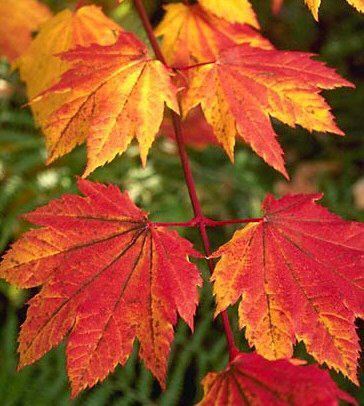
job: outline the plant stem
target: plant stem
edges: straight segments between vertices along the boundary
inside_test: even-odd
[[[155,54],[158,60],[160,60],[163,64],[167,65],[166,61],[162,52],[160,48],[156,37],[154,34],[153,29],[149,20],[149,17],[144,6],[142,2],[142,0],[134,0],[134,3],[141,20]]]
[[[185,147],[182,130],[182,126],[180,116],[173,111],[171,111],[174,130],[180,158],[188,191],[196,220],[197,222],[196,226],[199,229],[206,256],[209,257],[212,253],[206,227],[206,222],[207,218],[203,214],[201,205],[197,195],[195,183],[193,178],[189,160]],[[135,5],[158,61],[159,60],[166,65],[168,65],[160,48],[142,1],[143,0],[134,0]],[[225,311],[221,313],[222,322],[227,340],[230,360],[234,359],[239,352],[235,344],[233,335],[227,312]],[[214,270],[214,263],[212,259],[207,259],[207,262],[211,275]]]
[[[159,227],[200,227],[200,223],[203,222],[206,227],[220,227],[228,225],[241,224],[255,222],[259,222],[263,221],[263,218],[253,218],[239,219],[225,220],[217,221],[204,217],[201,219],[194,218],[189,221],[185,222],[152,222],[153,225]]]

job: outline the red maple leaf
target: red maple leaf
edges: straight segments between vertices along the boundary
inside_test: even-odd
[[[0,269],[0,275],[12,283],[24,288],[43,285],[40,293],[30,300],[27,318],[22,327],[19,340],[20,367],[30,364],[59,343],[68,333],[67,348],[67,369],[71,382],[73,395],[105,378],[119,363],[124,365],[131,352],[135,337],[140,341],[140,356],[164,387],[168,355],[178,314],[193,328],[193,318],[198,300],[196,287],[201,285],[201,280],[197,267],[188,261],[188,256],[198,256],[191,243],[179,236],[176,232],[156,227],[148,221],[146,213],[136,207],[127,195],[114,186],[106,186],[81,179],[78,183],[80,191],[86,196],[66,195],[27,215],[27,219],[41,227],[26,233],[6,255]]]
[[[268,361],[255,353],[247,354],[241,353],[229,364],[225,371],[218,373],[210,373],[204,378],[203,383],[205,395],[199,406],[234,406],[263,405],[276,406],[293,405],[297,406],[338,405],[340,399],[352,404],[356,404],[355,400],[345,393],[337,388],[327,372],[320,369],[316,366],[298,366],[286,360]]]
[[[296,340],[303,340],[309,352],[320,362],[341,371],[353,381],[357,382],[356,371],[359,345],[354,323],[355,317],[364,315],[363,224],[345,221],[315,203],[322,195],[290,195],[277,200],[269,195],[263,204],[264,216],[262,222],[252,223],[235,233],[232,239],[215,253],[214,257],[221,257],[213,276],[215,293],[218,305],[217,313],[232,305],[241,297],[239,312],[240,327],[246,327],[246,335],[251,345],[255,346],[257,352],[269,359],[290,357]]]

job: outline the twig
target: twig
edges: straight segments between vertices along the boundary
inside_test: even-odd
[[[209,257],[212,253],[209,240],[206,229],[206,223],[208,219],[203,215],[202,208],[197,195],[195,183],[193,178],[189,160],[185,147],[183,136],[180,116],[172,111],[172,120],[180,158],[183,169],[184,175],[195,217],[197,222],[196,227],[199,229],[206,256]],[[142,1],[143,0],[134,0],[135,5],[156,56],[158,60],[167,65],[165,58],[160,48]],[[221,313],[223,326],[227,340],[230,360],[234,359],[239,352],[235,344],[234,339],[227,312],[225,311]],[[214,263],[211,259],[207,259],[207,262],[211,275],[214,270]]]

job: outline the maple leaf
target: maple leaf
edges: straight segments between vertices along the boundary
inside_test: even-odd
[[[47,7],[36,0],[19,0],[11,2],[7,0],[0,0],[0,56],[6,56],[10,62],[13,62],[15,59],[26,51],[30,44],[32,39],[32,33],[37,30],[41,24],[51,17],[51,13]]]
[[[30,100],[59,81],[62,74],[70,67],[66,61],[60,59],[56,55],[78,46],[86,46],[96,43],[103,45],[110,45],[116,41],[117,33],[122,30],[117,24],[104,15],[99,7],[93,6],[85,6],[73,12],[67,9],[55,15],[45,23],[25,54],[18,59],[15,64],[19,68],[21,79],[26,83],[28,96]],[[32,110],[39,125],[44,128],[48,116],[65,102],[66,94],[50,96],[44,101],[31,105]],[[52,140],[47,140],[48,148],[52,146]]]
[[[251,19],[245,9],[247,2],[242,2],[242,13],[234,13],[235,8],[231,9],[225,7],[215,8],[220,1],[213,1],[208,9],[204,9],[201,5],[197,4],[187,6],[180,3],[165,5],[166,15],[155,31],[157,36],[163,36],[161,47],[164,55],[168,63],[172,66],[178,67],[191,65],[195,63],[207,62],[215,59],[219,51],[243,43],[248,43],[254,46],[269,49],[273,46],[254,29],[247,25],[239,23],[234,23],[226,19],[231,13],[236,15],[236,19],[240,22],[250,23],[252,26],[258,27],[256,20]],[[215,10],[215,14],[207,10]],[[209,2],[203,2],[206,7]],[[244,20],[244,14],[247,18]]]
[[[176,232],[157,227],[148,221],[146,214],[135,206],[127,195],[114,186],[107,186],[80,179],[77,185],[85,197],[66,195],[27,215],[27,219],[42,228],[27,232],[5,256],[0,269],[1,276],[20,287],[25,288],[43,285],[42,290],[30,302],[26,320],[22,327],[19,339],[20,367],[30,364],[59,343],[68,333],[67,348],[67,368],[74,396],[86,387],[90,387],[107,376],[118,363],[124,364],[132,350],[134,338],[140,341],[140,356],[164,387],[168,353],[173,337],[173,328],[177,320],[177,312],[192,329],[197,300],[197,286],[201,286],[201,280],[197,267],[188,261],[188,256],[199,256],[188,241],[180,237]]]
[[[308,352],[320,362],[341,371],[353,381],[357,382],[356,369],[359,347],[354,324],[355,316],[364,316],[363,226],[359,223],[345,221],[314,202],[323,196],[317,195],[289,195],[277,200],[269,195],[263,203],[264,217],[260,223],[251,223],[243,229],[236,232],[230,242],[221,247],[213,256],[221,258],[216,267],[213,277],[218,313],[242,298],[239,308],[239,323],[241,328],[246,327],[246,335],[251,345],[255,346],[258,353],[269,359],[290,357],[295,339],[304,341]]]
[[[199,0],[199,4],[206,10],[215,15],[232,23],[248,24],[258,29],[260,28],[257,18],[249,1],[247,0]]]
[[[235,138],[239,137],[252,147],[252,149],[270,165],[287,177],[287,173],[284,166],[283,153],[271,124],[269,115],[293,127],[298,124],[310,131],[329,131],[337,134],[344,135],[335,123],[329,107],[320,93],[320,89],[331,89],[342,86],[354,86],[349,82],[343,79],[323,63],[311,59],[312,54],[297,52],[259,49],[243,44],[221,52],[216,61],[194,67],[189,70],[190,78],[189,87],[183,96],[182,105],[185,116],[192,108],[200,105],[209,124],[213,127],[216,137],[233,161]]]
[[[305,0],[305,4],[307,5],[310,10],[316,21],[318,21],[318,12],[321,2],[321,0]],[[347,0],[347,2],[361,12],[364,12],[364,0]]]
[[[286,360],[268,361],[255,353],[241,353],[231,362],[225,370],[219,373],[210,373],[203,379],[204,397],[198,406],[210,406],[263,405],[280,406],[289,405],[293,406],[310,405],[339,405],[339,401],[343,400],[351,404],[356,404],[355,400],[349,395],[337,388],[327,372],[320,369],[316,366],[298,366]]]
[[[171,72],[159,61],[150,58],[146,46],[131,33],[121,33],[115,44],[108,46],[94,44],[89,47],[79,47],[59,55],[61,59],[68,62],[72,67],[62,77],[59,82],[33,101],[46,100],[48,95],[68,92],[67,101],[49,116],[44,131],[48,141],[49,156],[48,163],[72,150],[75,146],[86,140],[88,156],[85,177],[96,168],[110,161],[118,154],[124,152],[134,137],[139,140],[141,160],[145,164],[148,153],[162,122],[166,105],[174,111],[179,112],[176,95],[177,91],[171,80]]]

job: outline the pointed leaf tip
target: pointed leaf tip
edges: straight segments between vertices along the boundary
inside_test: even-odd
[[[305,343],[308,352],[319,361],[341,372],[357,383],[357,363],[360,349],[354,323],[356,317],[364,317],[363,243],[364,227],[361,223],[345,221],[315,202],[321,198],[321,194],[306,195],[288,195],[278,200],[269,194],[263,204],[264,222],[252,223],[235,233],[232,239],[212,255],[220,258],[212,277],[217,304],[217,314],[241,299],[239,307],[239,324],[241,328],[246,327],[246,337],[259,353],[269,359],[290,358],[297,339]]]
[[[305,0],[305,3],[311,12],[315,20],[318,21],[319,19],[319,15],[318,15],[321,2],[321,0]],[[360,12],[364,12],[364,1],[362,0],[348,0],[346,1]]]
[[[217,373],[209,373],[203,380],[204,396],[198,406],[226,406],[249,405],[267,405],[276,406],[291,405],[298,406],[311,404],[334,405],[339,405],[341,400],[356,406],[356,401],[350,396],[339,389],[326,371],[321,370],[316,366],[302,366],[294,365],[287,360],[269,361],[256,354],[241,353],[232,361],[224,371]]]
[[[171,73],[161,62],[152,59],[148,56],[146,46],[129,33],[121,33],[114,44],[106,46],[93,44],[88,47],[78,47],[62,54],[61,58],[72,66],[63,75],[59,82],[43,93],[44,100],[68,89],[72,89],[66,96],[67,100],[47,118],[44,129],[52,161],[71,150],[77,145],[87,141],[87,166],[83,177],[87,176],[97,168],[113,160],[116,155],[123,153],[135,137],[139,142],[142,162],[145,165],[148,152],[160,128],[164,115],[165,105],[178,113],[177,90],[171,81]]]
[[[192,108],[200,106],[218,141],[231,158],[234,143],[236,138],[243,140],[261,157],[270,165],[288,178],[284,163],[283,151],[277,140],[277,136],[271,124],[270,117],[275,118],[292,127],[299,125],[311,131],[318,131],[342,134],[336,125],[329,107],[320,93],[321,89],[331,89],[338,87],[352,85],[323,63],[312,59],[313,55],[297,52],[259,49],[243,44],[221,51],[217,61],[202,65],[197,65],[189,69],[190,79],[188,88],[182,95],[182,109],[185,117]]]
[[[150,228],[146,213],[136,207],[127,194],[121,192],[116,186],[99,184],[79,178],[78,186],[83,195],[65,195],[27,215],[28,220],[41,227],[25,233],[5,256],[0,268],[0,276],[19,287],[28,288],[41,285],[40,293],[30,300],[26,321],[22,326],[19,338],[20,367],[33,363],[67,336],[67,371],[72,387],[72,396],[104,379],[119,363],[124,365],[132,350],[135,338],[140,342],[140,357],[164,387],[168,356],[178,315],[192,328],[198,299],[197,287],[201,286],[202,280],[197,267],[188,260],[196,253],[191,243],[172,231],[159,227]]]

